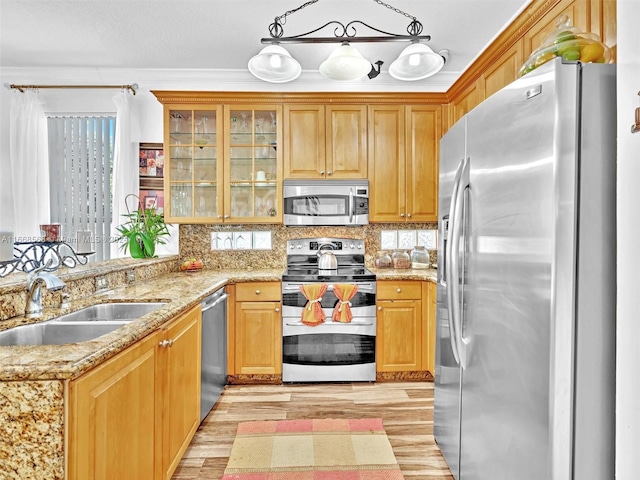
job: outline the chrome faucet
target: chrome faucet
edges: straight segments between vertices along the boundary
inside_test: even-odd
[[[51,291],[57,291],[63,289],[66,285],[60,278],[48,272],[42,271],[47,267],[47,263],[39,267],[28,273],[27,278],[27,295],[25,311],[25,316],[30,317],[36,317],[40,315],[43,309],[42,302],[42,287]]]

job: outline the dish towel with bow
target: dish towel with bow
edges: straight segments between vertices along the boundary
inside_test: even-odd
[[[334,293],[338,299],[338,303],[334,309],[332,317],[332,320],[336,322],[347,323],[351,322],[353,315],[351,309],[351,304],[350,300],[354,297],[358,289],[357,285],[353,284],[334,284]]]
[[[327,285],[323,283],[315,283],[313,284],[304,284],[299,287],[301,291],[308,301],[304,307],[301,320],[303,324],[310,326],[316,326],[322,324],[325,319],[325,315],[322,309],[321,302],[323,294],[327,291]]]

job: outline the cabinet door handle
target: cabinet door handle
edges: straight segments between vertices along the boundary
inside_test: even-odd
[[[410,213],[406,215],[408,216],[406,217],[411,218],[412,216],[412,214]]]
[[[222,219],[223,217],[220,213],[219,215],[218,213],[217,218]]]
[[[280,308],[276,307],[275,310],[275,312],[280,312]]]
[[[328,171],[327,174],[329,176],[331,176],[333,172],[332,171]]]
[[[382,307],[380,306],[379,305],[377,309],[379,310],[377,311],[382,311]]]
[[[401,218],[404,218],[405,216],[404,212],[403,214],[402,212],[400,215]]]
[[[256,295],[260,295],[261,291],[258,289],[256,289],[255,292]]]
[[[225,217],[223,218],[227,219],[231,216],[227,214],[223,216]]]
[[[397,288],[397,293],[401,293],[402,289],[401,291],[401,288]]]
[[[166,340],[162,340],[164,341],[159,342],[159,346],[163,348],[166,348],[169,344],[170,343]]]
[[[321,172],[320,170],[320,175],[324,175],[325,173],[325,172],[323,169]]]

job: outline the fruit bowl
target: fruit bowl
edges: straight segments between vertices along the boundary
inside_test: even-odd
[[[562,57],[565,62],[579,61],[583,63],[612,63],[612,56],[610,48],[602,42],[597,34],[581,32],[578,27],[570,26],[570,19],[564,14],[556,23],[557,29],[549,34],[542,45],[533,52],[519,70],[518,76],[523,76],[540,66],[557,57]]]
[[[183,262],[180,266],[180,270],[187,273],[202,270],[203,266],[203,262],[200,260],[196,260],[194,257]]]

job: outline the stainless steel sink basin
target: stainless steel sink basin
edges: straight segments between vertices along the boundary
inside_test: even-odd
[[[63,315],[53,320],[55,322],[65,322],[69,323],[82,322],[127,321],[132,321],[167,304],[160,302],[119,302],[117,303],[108,303],[93,305],[74,312]]]
[[[5,346],[46,345],[53,345],[66,344],[91,340],[106,334],[128,323],[125,321],[115,321],[95,323],[59,323],[53,320],[34,324],[20,326],[0,332],[0,345]]]
[[[4,331],[0,331],[0,346],[49,345],[67,344],[91,340],[111,332],[132,321],[167,304],[162,302],[144,303],[135,302],[135,303],[122,302],[95,305],[43,322],[15,327]]]

